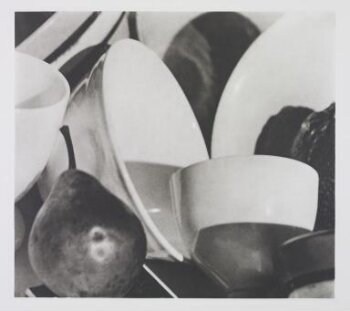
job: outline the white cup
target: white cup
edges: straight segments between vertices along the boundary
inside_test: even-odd
[[[26,192],[39,176],[44,168],[47,162],[63,119],[64,114],[69,97],[70,91],[68,83],[61,73],[57,69],[42,61],[31,56],[16,52],[15,61],[15,109],[16,117],[15,122],[16,126],[15,151],[16,156],[15,169],[15,192],[16,200],[20,198]]]
[[[211,226],[230,223],[267,223],[294,226],[310,230],[313,229],[316,217],[318,198],[318,174],[313,168],[301,162],[286,158],[261,155],[237,156],[213,159],[195,164],[179,170],[171,176],[171,185],[172,205],[180,232],[188,251],[192,253],[197,233],[202,229]]]

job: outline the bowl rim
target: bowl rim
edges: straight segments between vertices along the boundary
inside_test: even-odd
[[[39,106],[29,107],[16,107],[17,103],[21,104],[27,100],[22,100],[17,102],[15,98],[15,109],[16,113],[23,111],[36,111],[40,110],[40,111],[51,108],[60,104],[67,102],[71,94],[71,90],[69,84],[67,80],[61,72],[52,65],[40,59],[28,54],[15,50],[15,63],[17,62],[17,58],[26,59],[32,63],[36,63],[36,66],[40,67],[49,72],[61,83],[62,87],[62,93],[58,100],[48,105],[37,107]],[[29,97],[29,99],[39,97],[44,92],[40,92]]]
[[[183,171],[192,170],[197,167],[202,167],[206,166],[208,167],[207,163],[219,162],[223,160],[228,161],[236,159],[241,159],[245,158],[250,159],[264,159],[262,158],[273,160],[288,162],[293,163],[297,166],[303,167],[311,172],[313,172],[319,179],[319,175],[317,171],[311,166],[301,161],[295,159],[284,157],[272,155],[252,154],[248,154],[250,155],[231,155],[214,158],[210,158],[206,160],[200,161],[185,167],[180,168],[171,176],[171,180],[172,180],[177,176],[181,175]]]
[[[289,246],[299,242],[299,241],[303,241],[315,238],[316,237],[329,236],[333,236],[333,238],[335,234],[335,230],[333,229],[323,229],[325,230],[321,230],[307,233],[300,235],[297,236],[288,240],[281,244],[281,248]]]

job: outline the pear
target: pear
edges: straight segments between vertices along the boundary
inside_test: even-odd
[[[82,171],[75,169],[70,169],[61,174],[36,218],[30,234],[28,247],[30,261],[34,270],[44,283],[58,296],[81,297],[117,297],[124,296],[129,291],[140,271],[146,255],[146,239],[142,224],[126,205],[101,185],[99,181],[92,176]]]
[[[20,247],[21,246],[25,236],[25,225],[22,213],[21,212],[18,207],[15,206],[15,250],[17,251]]]

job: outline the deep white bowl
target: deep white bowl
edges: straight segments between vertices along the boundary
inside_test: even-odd
[[[219,224],[240,223],[266,223],[292,226],[312,230],[316,219],[318,195],[318,174],[313,168],[301,162],[285,158],[272,156],[256,155],[254,156],[241,156],[213,159],[189,166],[174,173],[171,179],[171,192],[174,212],[181,235],[189,252],[193,250],[196,235],[201,229]]]
[[[58,70],[44,62],[31,56],[16,52],[15,61],[15,101],[16,131],[15,146],[16,150],[15,175],[15,193],[16,199],[22,196],[25,192],[39,176],[46,164],[61,125],[68,100],[70,92],[69,86],[66,80]]]

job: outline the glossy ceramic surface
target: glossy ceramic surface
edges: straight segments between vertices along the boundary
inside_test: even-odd
[[[113,45],[106,58],[105,63],[103,90],[104,104],[108,128],[112,143],[122,160],[128,162],[140,162],[153,164],[157,166],[171,166],[182,167],[209,158],[198,124],[184,95],[173,76],[155,53],[140,43],[133,40],[122,40]],[[166,240],[172,240],[178,247],[182,243],[176,235],[176,225],[171,220],[165,221],[154,221],[156,216],[148,211],[161,210],[160,215],[168,215],[171,207],[168,185],[171,173],[166,173],[164,181],[165,186],[149,188],[147,181],[155,180],[152,171],[146,170],[142,174],[152,173],[148,177],[143,177],[144,182],[142,187],[139,183],[135,190],[145,206],[138,210],[145,223],[155,225]],[[154,201],[155,195],[157,191],[167,198],[166,201]],[[133,188],[139,182],[131,175],[131,180],[135,185],[128,185]],[[156,238],[159,243],[159,237],[157,233]],[[151,202],[149,205],[144,202]]]
[[[137,41],[127,39],[119,41],[110,48],[105,61],[104,72],[103,95],[107,121],[112,142],[119,146],[121,158],[126,161],[144,162],[178,166],[183,167],[207,159],[208,155],[200,129],[186,98],[175,79],[170,72],[155,53]]]
[[[285,158],[259,155],[260,156],[242,156],[214,159],[196,164],[178,171],[172,176],[171,185],[173,206],[180,232],[188,249],[192,248],[196,235],[201,229],[215,225],[231,223],[268,223],[292,226],[312,230],[314,226],[317,211],[318,189],[318,176],[315,170],[301,162]]]
[[[56,49],[80,27],[89,16],[91,12],[56,12],[20,44],[16,49],[17,51],[31,55],[40,59],[44,59],[52,53]]]
[[[16,199],[23,195],[26,191],[40,175],[47,162],[56,139],[61,125],[68,100],[70,92],[68,84],[64,77],[55,68],[40,60],[30,56],[20,53],[16,53],[15,60],[15,89],[16,93],[15,104],[15,126],[16,131],[15,142],[16,153],[15,162],[15,193]]]
[[[212,157],[218,157],[232,155],[246,155],[253,154],[257,138],[268,118],[277,113],[285,106],[305,106],[319,111],[327,107],[335,100],[334,80],[335,76],[334,34],[335,24],[334,16],[329,13],[291,13],[285,15],[263,33],[250,47],[235,68],[226,86],[219,105],[215,120],[212,141]]]

